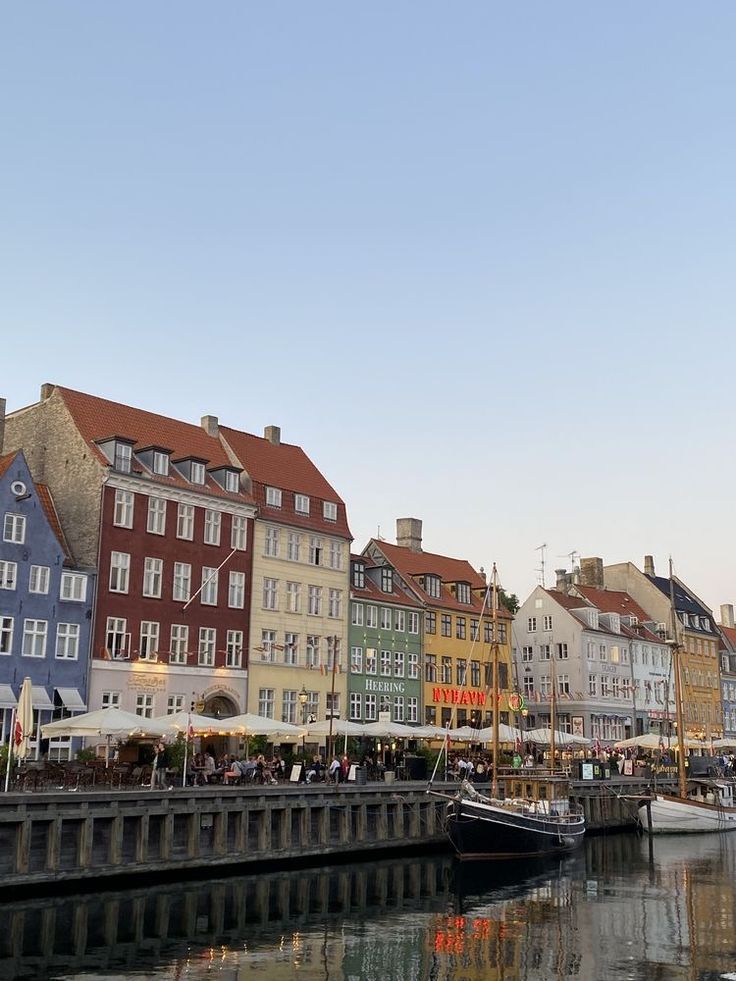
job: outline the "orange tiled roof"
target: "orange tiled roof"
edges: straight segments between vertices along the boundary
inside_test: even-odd
[[[623,616],[635,616],[641,623],[654,620],[629,594],[624,591],[600,589],[588,586],[576,585],[576,590],[600,611],[606,613],[617,613]]]
[[[545,589],[545,592],[553,599],[566,609],[573,610],[584,608],[590,605],[583,599],[577,596],[572,596],[557,590]]]
[[[6,473],[15,457],[17,456],[17,451],[0,457],[0,478]]]
[[[233,467],[219,439],[209,435],[199,426],[62,387],[56,387],[82,436],[105,466],[109,466],[109,461],[96,444],[101,440],[115,436],[132,440],[137,450],[153,446],[170,450],[174,461],[191,457],[207,462],[208,468]],[[168,477],[151,474],[154,483],[199,490],[233,500],[252,499],[243,493],[234,494],[226,491],[208,475],[204,486],[192,485],[171,467]],[[142,473],[144,468],[134,465],[133,473]]]
[[[71,564],[73,561],[72,554],[62,528],[50,490],[46,484],[36,482],[35,486],[41,503],[50,525],[65,552],[66,560],[65,564]]]
[[[423,604],[415,597],[394,585],[391,593],[386,593],[366,575],[364,587],[356,587],[351,581],[351,592],[354,598],[362,601],[389,604],[397,604],[419,609],[423,609]]]
[[[736,627],[729,627],[720,625],[720,629],[731,644],[736,651]]]

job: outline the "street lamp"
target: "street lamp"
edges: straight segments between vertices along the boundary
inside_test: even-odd
[[[304,685],[299,693],[298,697],[302,710],[302,725],[305,726],[307,719],[307,704],[309,696]],[[305,733],[303,733],[302,744],[303,756],[305,756]]]

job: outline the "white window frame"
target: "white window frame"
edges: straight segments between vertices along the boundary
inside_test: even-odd
[[[164,476],[168,476],[169,472],[169,454],[160,451],[154,450],[153,452],[152,467],[153,474]]]
[[[130,574],[130,563],[131,555],[127,553],[112,551],[110,555],[109,590],[111,592],[127,594],[129,590]]]
[[[225,490],[230,493],[238,493],[240,489],[240,484],[239,475],[236,471],[226,470],[225,475]]]
[[[363,603],[353,602],[351,604],[351,623],[355,626],[364,626],[364,612],[365,608]]]
[[[127,619],[118,617],[107,617],[105,631],[105,642],[106,648],[110,655],[114,659],[127,659],[130,655],[130,636],[127,630]]]
[[[205,485],[206,475],[205,465],[202,462],[192,461],[190,465],[190,482],[194,484]]]
[[[363,670],[363,646],[351,646],[350,670],[352,674],[362,674]]]
[[[265,488],[265,492],[266,505],[272,507],[281,508],[282,504],[282,493],[280,489],[268,486]]]
[[[170,630],[170,641],[169,664],[186,664],[189,644],[189,626],[185,624],[172,624]]]
[[[139,645],[138,655],[140,660],[149,660],[156,661],[158,657],[160,638],[160,623],[156,621],[143,620],[140,622]]]
[[[294,532],[288,532],[287,543],[287,558],[291,561],[300,561],[301,538],[301,534]]]
[[[310,536],[309,551],[309,564],[316,566],[320,566],[323,564],[324,552],[323,546],[324,542],[322,538],[318,536]]]
[[[14,617],[0,614],[0,655],[11,655],[13,650],[14,624]]]
[[[280,538],[279,529],[274,526],[266,526],[264,540],[264,555],[270,557],[278,557],[280,548]]]
[[[47,595],[49,591],[50,573],[50,569],[48,566],[36,565],[31,565],[29,573],[29,584],[28,589],[30,593],[34,594]]]
[[[140,715],[144,718],[153,718],[154,708],[154,695],[143,693],[136,696],[136,703],[135,710],[136,714]]]
[[[378,607],[372,604],[366,605],[366,619],[365,624],[367,628],[378,628]]]
[[[287,581],[286,586],[286,612],[293,613],[300,613],[301,601],[301,583],[292,581]]]
[[[328,618],[337,619],[341,618],[342,594],[342,590],[338,589],[330,588],[328,596]]]
[[[101,706],[103,709],[108,708],[120,708],[121,702],[121,692],[119,691],[110,690],[101,692]]]
[[[295,511],[300,514],[309,515],[310,511],[310,500],[309,496],[302,494],[295,494],[294,503]]]
[[[228,630],[226,637],[226,667],[231,668],[238,668],[242,667],[243,646],[243,630]]]
[[[308,605],[307,614],[313,616],[321,616],[322,592],[322,587],[310,584],[308,587]]]
[[[330,544],[329,567],[334,570],[340,571],[343,567],[343,547],[341,542],[334,540],[330,540]]]
[[[409,651],[407,657],[408,661],[407,668],[407,677],[411,679],[416,679],[420,677],[419,673],[420,669],[419,662],[419,652]]]
[[[418,612],[410,611],[408,614],[408,633],[418,635],[420,631],[420,621]]]
[[[216,567],[208,567],[202,566],[202,573],[200,599],[201,605],[216,606],[218,601],[218,588],[219,572]]]
[[[290,631],[284,633],[284,664],[290,666],[296,666],[299,662],[299,634]]]
[[[247,517],[240,515],[233,515],[231,526],[231,549],[236,549],[239,551],[246,551],[247,547]]]
[[[263,577],[262,606],[263,609],[274,611],[278,610],[278,580],[271,577]]]
[[[76,623],[64,623],[57,623],[55,654],[56,659],[71,660],[78,660],[80,636],[80,625]]]
[[[180,602],[185,602],[189,600],[191,596],[192,568],[191,563],[175,562],[173,570],[172,591],[172,600]]]
[[[336,522],[338,515],[338,508],[337,503],[325,501],[323,503],[323,516],[324,520],[329,521]]]
[[[88,578],[85,574],[63,571],[61,575],[60,590],[60,599],[64,601],[73,602],[86,602],[86,595]]]
[[[260,688],[258,695],[258,715],[263,718],[274,719],[275,695],[275,689],[271,688]]]
[[[7,512],[4,517],[3,534],[3,541],[15,544],[24,544],[25,540],[26,526],[26,516],[11,512]]]
[[[153,534],[161,536],[165,535],[167,502],[165,498],[158,497],[153,495],[148,497],[147,526],[147,532]]]
[[[194,505],[179,503],[177,510],[177,517],[176,538],[183,540],[192,541],[194,536],[194,528],[195,510]]]
[[[144,570],[142,596],[149,598],[161,598],[162,594],[163,570],[163,559],[149,556],[144,558]]]
[[[221,535],[221,512],[211,509],[205,509],[204,520],[204,543],[210,545],[219,546]]]
[[[167,698],[167,702],[166,715],[173,715],[184,710],[185,706],[185,694],[170,694]]]
[[[28,618],[24,619],[22,649],[22,654],[25,657],[40,658],[45,658],[48,632],[48,621],[39,619]]]
[[[114,511],[113,524],[118,527],[128,528],[129,529],[133,527],[134,513],[134,506],[135,496],[133,492],[117,488],[115,492]]]
[[[15,590],[17,586],[17,563],[4,560],[0,560],[0,589],[9,590]]]
[[[216,628],[208,627],[200,627],[199,631],[198,654],[198,665],[201,667],[214,667],[215,663],[216,649],[216,639],[217,633]]]
[[[241,571],[230,571],[229,575],[228,594],[228,607],[235,609],[243,609],[245,604],[245,573]]]

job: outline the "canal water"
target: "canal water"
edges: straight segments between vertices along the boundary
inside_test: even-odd
[[[294,871],[164,884],[61,898],[6,901],[0,905],[0,979],[170,979],[239,981],[246,978],[351,981],[472,981],[540,981],[575,978],[585,981],[700,981],[736,977],[736,834],[655,839],[651,857],[647,840],[630,833],[588,839],[576,854],[559,861],[460,863],[447,854]]]

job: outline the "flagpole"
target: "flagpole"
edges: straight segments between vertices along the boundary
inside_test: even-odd
[[[4,789],[6,793],[8,792],[11,766],[11,757],[13,749],[16,714],[16,708],[12,709],[10,732],[8,740],[8,756],[5,779],[5,785]]]
[[[185,749],[182,779],[182,787],[186,787],[187,760],[188,758],[188,746],[191,723],[191,714],[188,712],[187,719],[187,728],[185,736]]]

